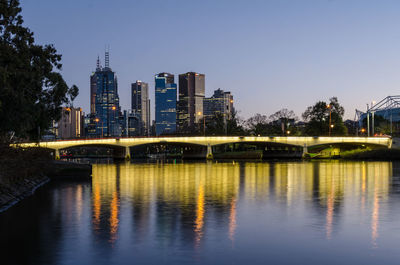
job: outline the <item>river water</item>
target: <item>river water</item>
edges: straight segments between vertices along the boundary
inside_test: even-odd
[[[322,161],[318,162],[242,162],[150,163],[94,164],[92,181],[55,182],[41,188],[33,195],[0,215],[0,264],[225,264],[400,264],[400,164],[393,162],[364,162]]]

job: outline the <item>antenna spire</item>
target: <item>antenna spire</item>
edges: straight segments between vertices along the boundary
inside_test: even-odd
[[[100,60],[99,56],[98,56],[96,64],[96,70],[99,71],[101,69]]]
[[[109,68],[109,45],[106,49],[105,54],[105,68]]]

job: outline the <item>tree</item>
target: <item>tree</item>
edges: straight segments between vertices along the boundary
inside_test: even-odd
[[[226,122],[227,122],[227,135],[244,135],[246,134],[243,124],[244,126],[244,122],[242,118],[240,117],[239,116],[236,110],[234,110],[229,117]]]
[[[286,109],[281,109],[268,117],[265,115],[257,114],[253,116],[246,121],[246,126],[250,134],[255,135],[271,136],[280,135],[285,135],[291,134],[296,133],[296,128],[294,124],[297,118],[294,112],[290,110]]]
[[[294,112],[294,111],[283,108],[270,116],[271,122],[273,126],[274,132],[274,134],[278,134],[287,135],[290,133],[294,133],[296,128],[295,128],[294,124],[297,119],[298,119]]]
[[[270,130],[269,120],[267,116],[266,115],[262,115],[258,113],[257,114],[249,118],[246,122],[246,126],[250,134],[255,135],[268,135]]]
[[[305,130],[306,134],[314,136],[327,135],[329,134],[329,127],[331,124],[331,135],[345,135],[347,132],[347,130],[343,123],[344,108],[339,104],[337,97],[331,97],[329,104],[323,101],[319,101],[312,106],[309,106],[306,110],[302,115],[303,119],[307,122]]]
[[[297,118],[294,112],[294,111],[284,108],[276,112],[270,116],[270,119],[274,121],[275,120],[287,120],[285,121],[292,120],[297,120]]]
[[[2,141],[6,140],[8,134],[12,133],[19,137],[29,137],[36,140],[39,134],[51,125],[52,120],[58,120],[61,116],[61,106],[70,104],[78,94],[78,89],[75,85],[69,88],[59,72],[61,68],[61,56],[52,45],[35,45],[33,34],[29,29],[23,26],[23,20],[20,14],[21,8],[18,0],[0,0],[0,136]]]
[[[226,135],[226,126],[223,115],[219,113],[215,115],[209,120],[206,120],[206,134],[209,135]],[[203,119],[202,122],[204,122]]]
[[[206,134],[209,135],[243,135],[246,133],[245,132],[242,119],[238,116],[236,111],[233,111],[228,119],[224,120],[224,118],[222,114],[217,114],[209,121],[207,121],[206,126]]]

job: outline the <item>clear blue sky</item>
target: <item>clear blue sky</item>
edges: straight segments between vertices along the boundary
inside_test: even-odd
[[[206,74],[206,96],[210,96],[213,90],[219,88],[232,91],[235,99],[235,106],[242,117],[247,118],[256,113],[269,115],[282,108],[293,109],[299,117],[306,107],[320,100],[327,100],[332,96],[337,96],[345,108],[345,118],[353,118],[355,107],[364,110],[367,102],[378,101],[388,95],[400,94],[400,1],[332,0],[297,1],[293,0],[260,1],[208,0],[195,1],[185,0],[136,1],[130,0],[21,0],[25,24],[35,33],[36,41],[41,44],[52,43],[63,56],[63,75],[69,85],[76,84],[80,89],[80,94],[74,105],[83,107],[86,113],[89,109],[89,77],[95,66],[97,55],[103,56],[106,45],[110,45],[110,65],[118,76],[120,100],[123,109],[130,108],[130,83],[138,79],[149,83],[152,102],[152,111],[154,115],[154,74],[163,71],[176,74],[192,71]]]

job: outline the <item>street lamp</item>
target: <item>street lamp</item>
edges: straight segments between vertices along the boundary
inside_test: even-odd
[[[205,137],[205,118],[203,114],[203,131]],[[200,116],[201,116],[202,112],[199,111],[197,114]]]
[[[101,121],[101,133],[102,131],[101,136],[103,139],[103,121]],[[98,122],[101,120],[99,118],[95,118],[95,121],[98,125]],[[98,126],[97,124],[96,128]]]
[[[331,122],[331,118],[332,106],[333,105],[329,104],[326,106],[329,110],[329,136],[331,136],[331,129],[335,126],[332,126]]]

